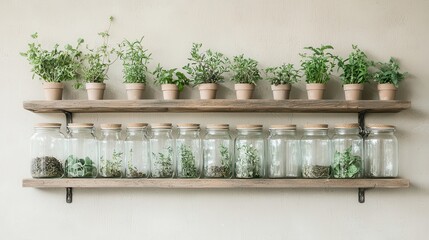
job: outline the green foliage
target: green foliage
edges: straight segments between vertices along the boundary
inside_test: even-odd
[[[229,63],[229,59],[219,52],[214,52],[210,49],[204,52],[200,52],[202,44],[193,43],[191,51],[191,57],[187,59],[191,62],[182,68],[191,76],[193,85],[197,85],[205,83],[218,83],[223,82],[224,78],[222,74],[229,71],[228,65]]]
[[[248,178],[261,177],[260,174],[260,162],[261,160],[257,149],[251,145],[250,145],[245,144],[237,148],[236,174],[237,179],[238,178]]]
[[[184,144],[182,144],[179,149],[179,161],[181,164],[181,168],[178,169],[178,177],[187,178],[194,178],[198,177],[198,173],[197,168],[195,164],[195,157],[192,152],[190,146],[188,146]]]
[[[299,70],[294,69],[294,68],[293,64],[283,64],[282,66],[276,67],[267,68],[266,67],[265,72],[267,75],[267,80],[269,80],[270,81],[272,85],[291,84],[298,82],[298,78],[302,76],[299,75]]]
[[[335,66],[335,61],[336,57],[334,55],[326,51],[334,48],[329,45],[321,45],[321,48],[307,47],[303,48],[309,50],[313,53],[310,55],[304,53],[299,55],[302,57],[301,64],[302,69],[306,77],[306,83],[319,83],[326,84],[330,79],[330,74]]]
[[[347,59],[343,59],[338,56],[338,69],[342,68],[343,72],[340,76],[341,80],[344,84],[362,84],[368,82],[371,77],[371,73],[369,71],[369,67],[373,65],[373,64],[368,58],[364,52],[359,49],[356,45],[352,45],[353,50],[350,54]]]
[[[360,156],[354,155],[352,153],[352,147],[348,147],[345,151],[341,153],[337,151],[335,152],[334,156],[334,160],[332,166],[332,173],[334,178],[356,178],[360,176],[361,172],[362,164],[362,160]]]
[[[147,49],[144,49],[142,42],[143,40],[143,36],[142,39],[131,42],[125,39],[119,46],[120,50],[117,53],[119,57],[123,62],[124,83],[146,83],[146,79],[148,71],[147,65],[149,62],[151,54],[147,53]]]
[[[231,70],[233,73],[231,80],[232,81],[236,83],[241,83],[256,84],[257,82],[258,81],[262,79],[258,67],[258,63],[256,60],[249,58],[245,58],[243,54],[242,54],[238,56],[234,56],[233,61],[231,65]]]
[[[156,153],[152,152],[152,160],[153,162],[152,169],[151,173],[152,177],[164,178],[173,176],[173,159],[172,161],[173,150],[170,146],[167,149],[168,154],[164,154],[161,152]]]
[[[189,85],[189,79],[181,72],[177,71],[177,68],[169,69],[170,70],[163,69],[159,64],[153,73],[155,77],[155,84],[161,85],[162,84],[174,84],[178,86],[178,91],[182,91],[186,85]]]
[[[380,84],[390,83],[394,85],[396,87],[398,87],[400,82],[402,81],[407,73],[406,72],[402,73],[398,71],[400,70],[399,63],[392,56],[389,61],[390,62],[384,63],[380,62],[376,65],[378,65],[379,69],[374,75],[374,81]]]
[[[29,49],[25,52],[21,52],[20,55],[25,56],[32,67],[33,79],[37,74],[40,79],[46,82],[62,82],[76,79],[79,75],[82,59],[81,60],[82,53],[79,49],[80,45],[85,41],[82,39],[78,39],[76,47],[73,47],[68,44],[64,46],[64,50],[60,50],[58,44],[55,44],[52,50],[50,51],[43,49],[40,43],[35,43],[35,42],[28,44]],[[36,40],[39,34],[35,33],[30,36]]]
[[[74,155],[71,155],[66,159],[65,164],[65,177],[70,177],[75,178],[82,177],[80,178],[95,177],[97,174],[97,169],[96,169],[94,161],[92,161],[89,157],[85,157],[85,159],[75,157]]]
[[[117,152],[114,150],[112,155],[112,159],[103,159],[103,157],[100,158],[100,166],[99,173],[101,177],[106,177],[110,178],[111,177],[121,177],[122,173],[122,161],[123,153],[121,152]]]
[[[227,177],[231,175],[231,156],[227,147],[223,145],[220,145],[221,162],[222,168],[222,175],[223,177]]]

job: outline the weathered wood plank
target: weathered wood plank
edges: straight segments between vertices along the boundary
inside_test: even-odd
[[[175,189],[225,189],[264,188],[268,189],[307,188],[405,188],[409,187],[409,180],[400,178],[386,179],[68,179],[65,178],[61,179],[24,179],[22,183],[23,187],[44,188],[65,188],[69,187],[78,188],[160,188]]]

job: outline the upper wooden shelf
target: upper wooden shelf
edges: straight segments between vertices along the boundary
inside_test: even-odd
[[[245,100],[225,99],[203,100],[190,99],[168,100],[70,100],[48,101],[24,101],[23,105],[26,110],[32,111],[38,113],[55,113],[60,112],[83,113],[122,112],[299,112],[318,113],[316,112],[341,113],[376,112],[378,113],[389,112],[391,113],[401,111],[411,107],[411,102],[399,100],[390,101],[368,100],[349,101],[341,100],[279,100],[257,99]]]

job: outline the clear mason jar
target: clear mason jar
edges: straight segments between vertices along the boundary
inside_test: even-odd
[[[302,169],[302,174],[303,178],[330,178],[331,154],[331,141],[328,135],[328,124],[308,124],[304,126],[304,130],[303,135],[301,139],[301,147]]]
[[[207,127],[206,134],[203,141],[203,161],[204,169],[203,173],[204,177],[209,178],[231,178],[233,169],[232,168],[232,158],[234,150],[234,143],[231,137],[228,124],[208,124]]]
[[[270,134],[268,140],[268,145],[267,172],[268,178],[295,178],[300,176],[300,153],[300,142],[296,135],[296,125],[273,125],[269,127]]]
[[[200,177],[202,161],[202,150],[200,134],[200,129],[199,124],[194,124],[192,123],[188,124],[179,124],[177,125],[179,132],[179,134],[176,140],[176,162],[177,166],[176,173],[178,178],[196,178]]]
[[[98,149],[97,142],[96,138],[94,134],[94,128],[92,123],[70,123],[68,125],[69,133],[67,141],[67,158],[65,162],[65,177],[74,178],[92,178],[97,176],[98,162],[97,163],[98,155]]]
[[[99,143],[99,152],[100,150],[99,159],[99,169],[98,176],[106,178],[118,178],[122,177],[123,173],[124,165],[124,155],[123,142],[121,138],[121,124],[100,124],[101,132]]]
[[[394,135],[395,127],[391,125],[379,125],[369,125],[366,131],[369,131],[369,135],[365,140],[365,149],[366,153],[365,162],[365,172],[367,177],[379,178],[388,177],[398,177],[398,142],[396,136]]]
[[[333,178],[358,178],[362,177],[363,171],[363,140],[360,134],[360,129],[358,123],[353,123],[351,124],[340,124],[335,126],[335,133],[332,139],[332,150],[333,158],[331,168],[331,174]]]
[[[148,146],[147,129],[147,123],[131,123],[127,125],[127,130],[126,137],[124,142],[125,152],[125,165],[126,163],[125,172],[125,176],[128,178],[144,178],[148,177],[150,167]]]
[[[34,133],[31,138],[31,174],[33,178],[59,178],[63,176],[64,172],[63,166],[65,157],[64,152],[65,136],[60,132],[61,124],[59,123],[41,123],[35,125],[34,129]]]
[[[237,125],[237,137],[235,141],[235,178],[261,178],[265,176],[265,141],[262,130],[262,125]]]
[[[175,165],[174,164],[174,157],[173,153],[174,149],[174,141],[172,135],[172,123],[160,123],[158,124],[152,124],[151,127],[152,131],[149,140],[150,157],[151,171],[151,177],[156,178],[172,178],[174,174]]]

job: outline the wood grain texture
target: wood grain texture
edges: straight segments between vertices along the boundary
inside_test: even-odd
[[[78,188],[146,188],[189,189],[227,189],[262,188],[271,189],[302,188],[405,188],[409,187],[409,180],[400,178],[388,179],[68,179],[65,178],[61,179],[24,179],[22,183],[23,187],[44,188],[65,188],[69,187]]]
[[[74,100],[44,101],[25,101],[22,106],[27,110],[39,113],[53,113],[57,112],[88,113],[115,112],[303,112],[314,113],[318,112],[335,113],[355,113],[364,111],[371,112],[399,112],[411,107],[411,101],[401,101],[397,100],[391,101],[367,100],[352,101],[338,100],[279,100],[257,99],[245,100],[223,99],[206,100],[186,99],[180,99],[178,100]]]

